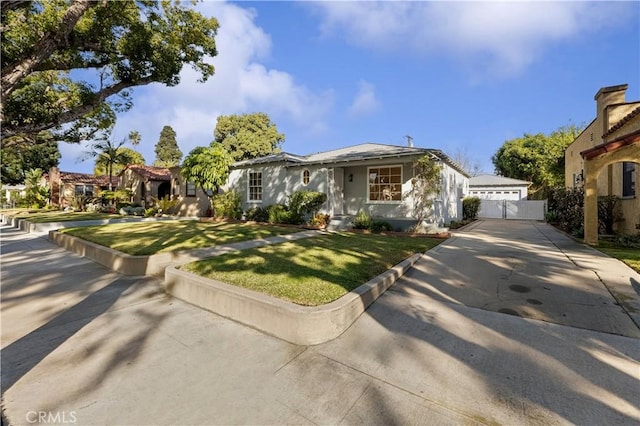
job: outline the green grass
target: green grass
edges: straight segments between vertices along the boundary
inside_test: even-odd
[[[64,222],[71,221],[76,221],[100,219],[104,219],[121,218],[122,216],[115,214],[81,212],[47,211],[44,210],[36,212],[19,213],[15,217],[20,219],[24,219],[34,223]]]
[[[181,269],[209,278],[260,292],[306,306],[315,306],[328,303],[337,299],[415,253],[426,251],[440,243],[442,240],[421,237],[410,237],[369,235],[349,233],[327,235],[232,253],[184,265]]]
[[[598,246],[594,247],[610,256],[620,260],[636,271],[640,273],[640,250],[636,248],[623,248],[611,242],[605,241],[599,241]]]
[[[219,223],[188,221],[172,221],[114,224],[99,226],[68,228],[60,231],[131,255],[149,255],[159,253],[201,248],[286,234],[301,231],[297,228],[259,225],[253,224],[217,222]]]

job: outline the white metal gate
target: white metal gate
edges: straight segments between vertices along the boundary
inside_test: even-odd
[[[482,199],[478,215],[479,218],[515,219],[530,220],[544,220],[547,207],[547,200],[490,200]]]

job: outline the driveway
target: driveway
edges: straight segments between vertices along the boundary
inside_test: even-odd
[[[293,345],[163,295],[159,281],[148,277],[124,277],[55,246],[44,239],[6,228],[2,228],[2,336],[2,370],[3,414],[10,424],[58,423],[135,425],[142,424],[605,424],[637,424],[640,419],[637,396],[640,367],[640,347],[634,323],[604,290],[587,281],[587,290],[578,289],[588,276],[578,264],[599,265],[601,257],[591,251],[577,252],[578,263],[561,260],[575,244],[545,225],[528,222],[495,223],[482,221],[425,256],[416,268],[376,301],[340,338],[310,348]],[[585,311],[603,321],[582,322],[556,298],[581,296],[591,306]],[[490,251],[490,237],[501,243],[503,253]],[[530,257],[520,255],[517,246],[526,252],[535,247]],[[529,288],[528,292],[512,290],[515,285]],[[624,268],[619,274],[638,279]],[[545,291],[553,291],[556,297],[546,297]],[[530,271],[539,273],[525,280]]]

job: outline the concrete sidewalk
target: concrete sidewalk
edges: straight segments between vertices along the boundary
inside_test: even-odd
[[[234,424],[637,424],[640,419],[638,400],[640,364],[640,339],[515,316],[467,305],[456,295],[448,296],[434,287],[428,292],[415,287],[416,277],[398,284],[380,298],[339,338],[318,346],[304,347],[292,345],[163,295],[159,281],[148,277],[125,277],[61,249],[46,240],[14,230],[2,228],[2,354],[3,413],[11,425],[32,424],[35,418],[87,425]],[[450,261],[459,264],[477,235],[472,230],[440,245],[442,251],[459,251]],[[501,237],[505,246],[527,243],[508,239],[509,229]],[[586,253],[583,262],[599,263]],[[592,306],[591,314],[599,316],[599,306]],[[497,260],[487,259],[486,266]]]

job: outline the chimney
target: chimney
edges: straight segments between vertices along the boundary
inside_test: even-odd
[[[625,94],[629,84],[622,84],[622,85],[603,87],[597,92],[594,98],[596,101],[596,117],[598,118],[602,117],[602,134],[606,133],[609,128],[609,118],[606,110],[609,105],[625,103]]]

